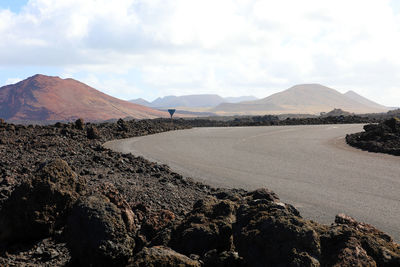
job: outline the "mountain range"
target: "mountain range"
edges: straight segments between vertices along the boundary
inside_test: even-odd
[[[222,103],[236,103],[244,101],[248,101],[257,100],[257,98],[252,96],[228,97],[224,98],[218,95],[214,94],[200,94],[198,95],[170,96],[160,97],[151,102],[149,102],[141,98],[130,100],[130,102],[155,108],[183,108],[187,107],[192,108],[199,108],[214,107]]]
[[[328,112],[334,109],[338,109],[354,113],[377,113],[386,112],[391,109],[370,100],[352,91],[343,94],[331,88],[318,84],[307,84],[297,85],[283,91],[261,99],[249,96],[234,98],[224,98],[215,94],[172,96],[158,98],[152,102],[141,99],[135,99],[130,102],[118,99],[103,93],[83,83],[73,79],[62,79],[58,77],[37,74],[17,83],[0,87],[0,118],[15,121],[69,121],[80,118],[90,121],[97,121],[130,117],[138,119],[162,117],[168,117],[167,108],[178,108],[176,116],[203,116],[212,114],[223,115],[249,115],[272,114],[318,114],[322,112]]]
[[[331,88],[318,84],[300,84],[278,93],[273,94],[265,98],[253,101],[246,101],[238,103],[222,103],[215,107],[211,111],[221,115],[244,114],[263,114],[268,113],[273,114],[286,113],[290,114],[299,113],[318,114],[321,112],[328,112],[335,108],[344,110],[348,112],[359,113],[374,113],[387,112],[390,108],[384,106],[374,102],[352,91],[343,94]]]
[[[81,118],[91,121],[107,120],[109,119],[131,117],[141,119],[145,118],[168,117],[167,113],[140,105],[135,104],[109,96],[85,84],[73,79],[62,79],[58,77],[48,76],[38,74],[28,78],[15,84],[0,87],[0,117],[7,120],[32,121],[52,121],[56,120],[65,121],[69,121],[77,118]]]

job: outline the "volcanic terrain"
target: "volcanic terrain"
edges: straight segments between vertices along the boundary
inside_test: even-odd
[[[58,77],[47,76],[38,74],[15,84],[4,86],[0,88],[0,117],[9,121],[70,121],[79,118],[92,121],[96,121],[129,117],[140,119],[146,118],[167,117],[167,113],[115,98],[101,92],[85,84],[73,79],[62,79]]]
[[[58,123],[52,126],[28,126],[8,124],[0,121],[0,266],[7,266],[233,266],[400,266],[400,247],[392,238],[371,225],[359,222],[343,214],[337,215],[331,225],[323,225],[303,218],[294,206],[282,202],[276,194],[265,188],[249,192],[244,190],[214,188],[173,172],[168,166],[149,162],[141,157],[113,152],[101,146],[106,141],[173,130],[189,128],[200,123],[195,120],[176,120],[173,125],[169,120],[161,119],[97,124],[85,123],[81,120],[69,124]]]

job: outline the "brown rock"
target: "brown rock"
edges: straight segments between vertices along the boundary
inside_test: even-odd
[[[323,249],[322,258],[321,262],[326,266],[376,266],[376,262],[369,256],[365,250],[361,245],[358,235],[356,231],[346,226],[334,226],[321,236],[321,244]]]
[[[178,253],[169,248],[161,246],[157,246],[149,248],[144,248],[133,258],[132,263],[127,266],[134,267],[173,267],[177,266],[186,267],[199,267],[201,266],[199,262],[191,259],[184,255]]]
[[[392,238],[372,225],[361,222],[356,221],[355,219],[342,213],[335,216],[335,223],[338,224],[343,225],[347,225],[363,233],[367,234],[374,235],[385,240],[389,242],[393,242]]]
[[[237,221],[234,233],[234,239],[236,248],[239,253],[247,262],[251,266],[319,266],[318,259],[321,253],[321,249],[316,224],[305,220],[300,217],[293,207],[281,203],[277,197],[273,197],[269,194],[260,194],[256,191],[249,194],[246,199],[246,203],[241,205],[237,212]]]
[[[81,118],[80,118],[76,120],[75,123],[75,128],[79,130],[83,130],[84,128],[84,120]]]
[[[144,220],[142,224],[141,233],[142,233],[146,236],[147,240],[150,240],[158,233],[173,222],[174,222],[175,218],[175,214],[168,210],[161,210],[160,212],[156,213],[148,214]]]
[[[276,193],[265,188],[259,188],[261,189],[257,189],[248,193],[247,196],[251,197],[252,200],[257,200],[262,199],[270,201],[279,201],[279,198]]]
[[[360,255],[367,254],[371,262],[375,262],[377,266],[400,266],[400,245],[394,242],[391,237],[369,224],[358,222],[351,217],[344,214],[338,214],[335,219],[335,223],[331,228],[329,233],[332,240],[331,243],[338,244],[335,240],[339,239],[341,240],[345,240],[345,245],[341,245],[347,249],[343,252],[345,256],[339,256],[339,258],[351,258],[350,255]]]
[[[128,125],[124,120],[120,118],[117,122],[118,129],[119,131],[123,131],[127,132],[129,130]]]
[[[65,224],[66,218],[73,205],[84,191],[85,187],[85,181],[74,173],[65,161],[58,159],[46,164],[37,172],[35,177],[31,180],[27,180],[15,189],[0,211],[0,240],[14,241],[34,239],[44,237],[50,235]]]
[[[84,266],[117,266],[126,265],[128,261],[132,256],[135,245],[133,234],[129,232],[122,217],[121,210],[106,197],[100,194],[96,194],[88,197],[81,198],[74,208],[68,219],[66,234],[68,246],[70,247],[73,261]]]
[[[219,200],[213,197],[210,197],[196,202],[193,209],[180,225],[177,226],[172,232],[170,246],[177,251],[187,255],[192,254],[203,255],[210,250],[215,249],[219,252],[225,251],[229,251],[233,248],[232,225],[235,221],[235,204],[229,200]]]
[[[134,232],[136,231],[137,219],[135,215],[127,202],[118,191],[113,184],[109,183],[105,183],[100,186],[99,192],[108,198],[110,202],[117,206],[117,208],[121,211],[121,215],[126,227],[129,232]]]
[[[375,261],[371,258],[363,248],[359,242],[358,242],[353,238],[347,243],[345,248],[341,250],[337,256],[338,261],[333,265],[334,267],[357,266],[366,266],[375,267],[377,266]]]
[[[90,139],[98,139],[100,138],[100,134],[96,127],[92,125],[92,126],[87,128],[87,138]]]

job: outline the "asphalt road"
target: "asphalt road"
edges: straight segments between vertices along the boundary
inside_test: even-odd
[[[300,210],[303,217],[323,223],[332,223],[336,214],[345,213],[357,219],[374,225],[391,235],[396,241],[400,242],[400,157],[362,151],[346,145],[344,138],[346,133],[360,132],[363,125],[320,125],[318,126],[290,126],[211,128],[197,128],[109,142],[105,146],[124,153],[130,152],[138,156],[169,165],[174,171],[212,185],[222,187],[252,189],[266,187],[276,192],[284,202],[290,203]]]

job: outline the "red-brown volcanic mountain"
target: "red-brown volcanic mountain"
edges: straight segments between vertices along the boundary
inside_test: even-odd
[[[47,76],[38,74],[15,84],[4,86],[0,88],[0,117],[9,120],[33,120],[37,121],[56,120],[72,120],[78,118],[82,118],[86,120],[105,120],[109,119],[131,117],[141,119],[146,118],[167,117],[166,112],[158,111],[141,105],[135,104],[112,97],[74,79],[62,79],[58,77]]]

